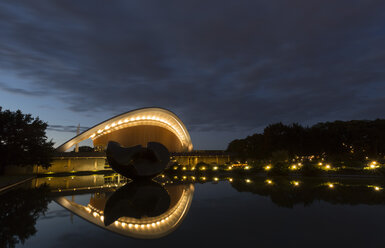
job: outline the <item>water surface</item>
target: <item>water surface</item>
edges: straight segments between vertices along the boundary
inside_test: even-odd
[[[3,246],[14,244],[18,247],[104,247],[140,245],[142,247],[167,246],[191,247],[208,246],[301,247],[382,247],[385,242],[385,205],[384,182],[378,179],[296,178],[233,177],[219,178],[206,177],[198,183],[191,178],[180,176],[176,179],[170,176],[159,178],[155,184],[134,185],[129,180],[113,175],[93,175],[87,176],[41,178],[1,195],[1,241]],[[106,225],[106,218],[112,224]]]

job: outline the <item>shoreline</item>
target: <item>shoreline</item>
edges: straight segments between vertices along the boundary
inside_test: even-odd
[[[37,177],[35,176],[27,175],[25,176],[4,176],[0,177],[0,194],[1,194],[18,186],[35,178]],[[4,184],[2,183],[4,180],[5,177],[8,180]]]

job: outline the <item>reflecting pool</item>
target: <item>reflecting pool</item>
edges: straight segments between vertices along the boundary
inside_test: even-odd
[[[143,247],[166,246],[192,247],[209,246],[298,247],[382,247],[385,242],[385,182],[382,178],[336,177],[323,178],[287,177],[278,177],[270,178],[261,176],[247,177],[235,174],[221,177],[209,174],[198,177],[186,175],[162,175],[150,182],[135,182],[115,174],[60,177],[47,177],[37,178],[14,189],[0,195],[0,247],[106,247],[139,245]]]

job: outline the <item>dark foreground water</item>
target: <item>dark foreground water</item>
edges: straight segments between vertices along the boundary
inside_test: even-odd
[[[209,247],[385,247],[385,197],[383,181],[371,179],[330,179],[309,178],[305,179],[249,177],[210,177],[190,178],[181,176],[160,178],[157,182],[132,183],[115,175],[94,175],[88,176],[50,178],[40,178],[18,188],[0,195],[0,247],[48,247]]]

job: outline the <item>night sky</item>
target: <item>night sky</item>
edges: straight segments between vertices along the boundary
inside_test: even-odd
[[[385,0],[332,0],[200,1],[196,0],[160,1],[37,1],[0,0],[0,104],[4,109],[21,110],[39,117],[50,124],[48,135],[59,145],[73,136],[78,123],[85,129],[115,115],[137,108],[154,106],[166,108],[177,114],[188,127],[195,149],[225,149],[231,140],[262,131],[266,125],[277,122],[309,125],[323,121],[385,118]]]

